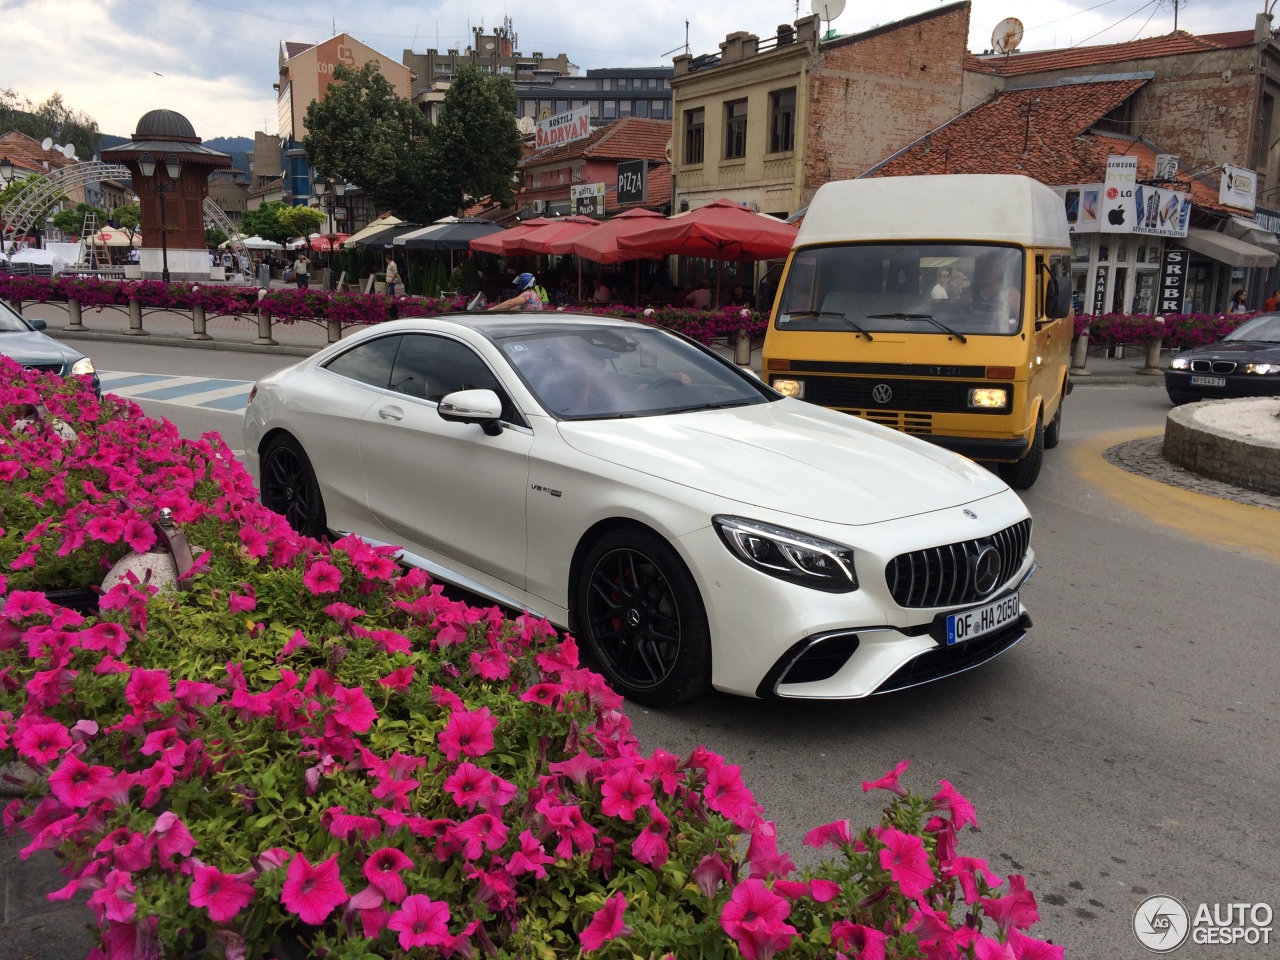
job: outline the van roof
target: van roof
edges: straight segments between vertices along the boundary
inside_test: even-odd
[[[832,182],[820,187],[811,201],[797,237],[796,246],[857,241],[967,240],[1015,243],[1030,246],[1069,248],[1071,244],[1062,197],[1040,182],[1022,175],[936,175],[870,178]]]

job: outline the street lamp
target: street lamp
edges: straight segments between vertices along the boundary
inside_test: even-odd
[[[181,173],[181,162],[175,157],[170,157],[165,160],[165,169],[172,182],[167,185],[162,181],[155,179],[156,159],[148,153],[143,153],[138,160],[139,173],[151,182],[152,187],[159,196],[160,204],[160,230],[162,250],[162,280],[167,283],[171,280],[167,259],[166,210],[165,197],[166,193],[175,190]]]
[[[6,156],[0,159],[0,180],[4,181],[6,187],[12,180],[14,172],[14,166],[11,159]]]
[[[330,249],[332,252],[332,238],[336,233],[336,220],[334,216],[338,204],[338,200],[345,195],[347,184],[341,180],[316,180],[313,184],[315,195],[325,208],[331,221],[329,234],[330,240]]]

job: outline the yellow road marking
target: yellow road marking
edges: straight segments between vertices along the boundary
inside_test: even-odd
[[[1103,457],[1104,451],[1118,444],[1163,433],[1148,427],[1104,433],[1074,446],[1071,452],[1073,465],[1080,476],[1128,508],[1142,514],[1157,523],[1200,541],[1249,551],[1273,562],[1280,563],[1280,511],[1217,498],[1159,482],[1117,467]]]

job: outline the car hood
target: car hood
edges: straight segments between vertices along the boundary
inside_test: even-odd
[[[630,419],[559,422],[560,433],[573,449],[602,460],[747,505],[831,523],[855,525],[875,523],[969,503],[1005,491],[1006,485],[989,471],[958,455],[878,425],[796,400],[786,399],[742,408]]]
[[[1280,343],[1261,341],[1219,341],[1182,352],[1179,356],[1191,359],[1210,359],[1217,358],[1234,360],[1238,362],[1248,362],[1252,361],[1267,362],[1280,359]]]
[[[79,352],[56,341],[44,334],[36,331],[23,332],[0,333],[0,355],[9,357],[20,363],[29,364],[35,363],[72,362],[83,356]]]

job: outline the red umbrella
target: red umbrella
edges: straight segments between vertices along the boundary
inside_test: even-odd
[[[349,234],[337,233],[322,236],[318,239],[311,240],[311,248],[313,251],[326,253],[331,252],[335,249],[340,247],[341,243],[349,238]]]
[[[470,247],[474,251],[503,255],[508,255],[512,252],[505,248],[506,241],[525,235],[538,228],[556,222],[550,219],[538,217],[524,222],[517,226],[488,236],[475,239],[470,242]]]
[[[730,200],[719,199],[695,210],[673,216],[660,223],[647,224],[617,237],[618,248],[632,257],[645,256],[680,255],[721,260],[752,261],[785,257],[794,243],[799,228],[770,217],[761,216]]]
[[[548,243],[548,252],[555,254],[565,254],[572,253],[596,263],[607,264],[637,259],[659,259],[663,254],[644,254],[620,249],[618,243],[619,237],[648,226],[654,221],[665,221],[662,215],[650,210],[636,209],[627,211],[603,223],[596,229],[568,235]]]
[[[513,238],[509,233],[503,236],[503,253],[508,256],[517,255],[535,255],[553,253],[549,246],[554,242],[574,238],[598,228],[599,222],[586,216],[568,216],[548,221],[536,228]]]

